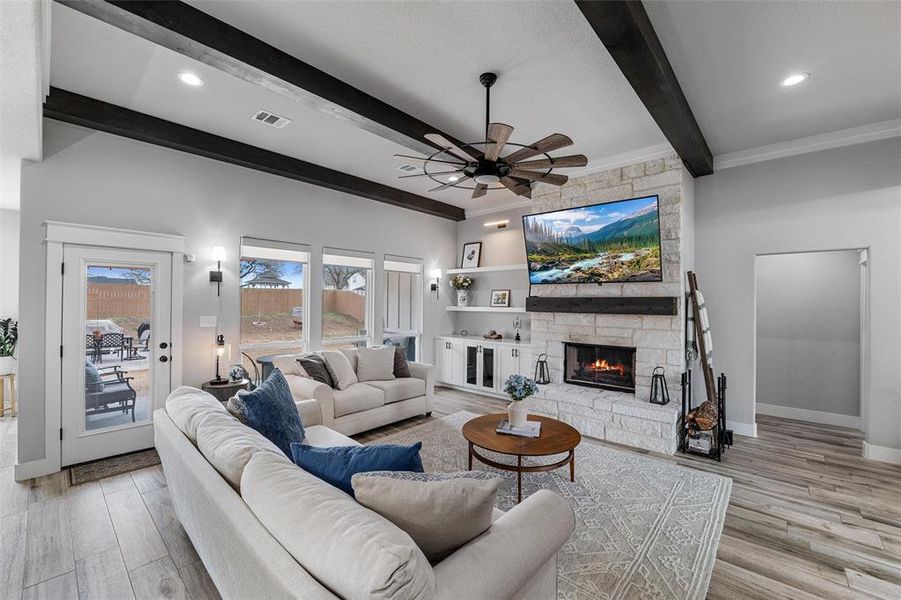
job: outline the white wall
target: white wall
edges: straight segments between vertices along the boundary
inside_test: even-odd
[[[44,445],[43,366],[45,259],[42,224],[46,219],[184,235],[188,252],[197,254],[196,263],[185,265],[184,288],[184,384],[197,385],[210,377],[208,356],[213,330],[199,328],[199,316],[217,314],[216,286],[208,282],[211,247],[225,245],[229,261],[223,264],[222,330],[227,339],[238,340],[239,291],[236,278],[240,235],[311,244],[314,273],[322,246],[375,252],[378,265],[385,254],[423,258],[424,268],[452,265],[456,251],[456,226],[454,222],[239,167],[46,120],[44,141],[45,161],[23,166],[22,179],[20,316],[22,336],[20,370],[19,462],[41,459]],[[451,330],[444,307],[445,293],[438,302],[425,291],[423,357],[431,361],[435,335]],[[375,298],[382,298],[382,279],[377,272]]]
[[[757,351],[756,398],[759,410],[761,404],[858,417],[860,413],[860,296],[859,251],[844,251],[770,255],[757,257]]]
[[[755,310],[754,269],[755,255],[844,248],[869,248],[870,274],[871,361],[869,371],[862,375],[869,379],[871,400],[865,426],[870,444],[901,449],[901,297],[899,293],[901,262],[901,138],[887,140],[823,151],[724,170],[696,181],[696,267],[709,310],[715,350],[715,368],[729,375],[728,408],[731,419],[752,423],[755,411]]]

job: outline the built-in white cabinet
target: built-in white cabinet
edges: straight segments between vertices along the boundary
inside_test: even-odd
[[[532,375],[532,358],[530,349],[524,344],[512,342],[497,342],[485,340],[456,338],[449,337],[436,339],[436,377],[439,382],[489,393],[502,393],[505,380],[512,374]]]

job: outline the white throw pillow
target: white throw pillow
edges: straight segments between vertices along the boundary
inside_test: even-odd
[[[393,347],[385,348],[361,348],[357,350],[357,377],[359,382],[372,381],[378,381],[391,380],[395,379],[393,372],[395,351]]]
[[[192,442],[196,444],[196,438],[197,428],[200,423],[208,414],[218,412],[227,413],[226,409],[216,398],[204,391],[188,386],[181,386],[172,392],[166,400],[165,408],[169,416],[176,425]]]
[[[485,472],[431,473],[377,471],[354,474],[352,485],[357,502],[381,515],[410,535],[432,564],[442,561],[460,547],[484,532],[491,526],[497,491],[503,479]]]
[[[304,354],[290,354],[273,357],[272,362],[273,366],[281,371],[283,375],[295,375],[306,378],[309,378],[309,376],[297,360],[299,358],[306,355]]]
[[[232,487],[238,490],[245,466],[256,452],[269,452],[284,456],[281,450],[258,432],[242,424],[235,418],[227,413],[212,413],[201,421],[197,429],[197,447],[206,459]]]
[[[341,351],[322,351],[321,354],[337,390],[343,390],[359,381],[348,358]]]

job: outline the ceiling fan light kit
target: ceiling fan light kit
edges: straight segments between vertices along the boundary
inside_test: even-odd
[[[405,155],[394,155],[399,159],[421,161],[423,172],[415,175],[406,175],[401,178],[428,177],[440,185],[428,191],[435,192],[453,187],[473,190],[472,199],[485,196],[488,190],[505,188],[520,196],[531,197],[531,182],[539,182],[562,186],[569,179],[564,175],[552,173],[555,169],[587,166],[588,160],[583,154],[553,158],[548,153],[574,144],[568,136],[556,133],[528,145],[519,144],[508,141],[514,129],[505,123],[490,123],[490,88],[498,81],[495,73],[488,72],[480,75],[479,80],[486,90],[485,141],[456,145],[447,140],[444,136],[434,133],[426,134],[424,138],[440,149],[428,157],[417,157]],[[515,151],[504,157],[500,157],[506,146],[514,147]],[[543,156],[537,160],[527,161],[537,156]]]

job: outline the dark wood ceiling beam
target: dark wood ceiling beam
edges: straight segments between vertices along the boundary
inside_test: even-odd
[[[259,39],[180,1],[55,0],[61,4],[248,82],[289,97],[311,108],[423,154],[429,155],[439,148],[424,138],[426,133],[438,133],[459,146],[462,142],[432,126]]]
[[[288,178],[395,206],[457,221],[465,220],[465,211],[458,207],[291,157],[266,150],[64,90],[51,87],[51,92],[44,104],[43,113],[45,117],[152,144]]]
[[[575,0],[577,5],[668,140],[695,178],[713,173],[712,155],[681,88],[661,43],[640,0]]]

